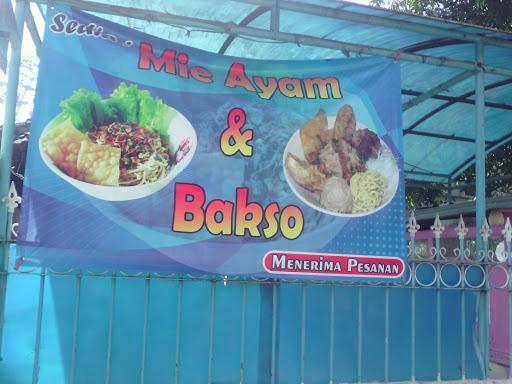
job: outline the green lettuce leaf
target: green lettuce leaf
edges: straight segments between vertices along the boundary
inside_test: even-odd
[[[127,113],[125,122],[131,122],[138,123],[139,107],[140,91],[136,85],[127,86],[125,83],[121,83],[116,90],[112,92],[110,101],[113,105],[117,105],[119,108],[123,108]]]
[[[124,123],[132,122],[157,132],[169,142],[168,128],[170,123],[177,115],[177,111],[163,103],[160,99],[152,97],[148,91],[139,89],[136,85],[128,85],[122,83],[112,93],[110,99],[102,100],[98,94],[82,88],[74,92],[72,96],[60,103],[65,115],[70,118],[74,126],[79,130],[86,133],[94,126],[108,125],[114,122]]]
[[[124,109],[127,113],[127,120],[157,132],[165,138],[169,140],[168,130],[169,124],[177,114],[176,110],[166,105],[158,98],[152,97],[148,91],[139,89],[136,85],[127,86],[125,83],[121,83],[117,89],[111,95],[110,102]]]
[[[102,122],[105,118],[105,109],[101,98],[98,94],[82,88],[74,92],[72,96],[67,99],[62,101],[60,104],[64,112],[71,120],[74,126],[79,130],[85,133],[87,133],[91,127]]]

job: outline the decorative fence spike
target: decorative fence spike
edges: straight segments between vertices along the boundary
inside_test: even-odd
[[[420,228],[420,227],[417,223],[415,216],[415,211],[413,210],[411,210],[409,217],[408,223],[407,225],[407,229],[410,235],[413,236],[417,233]]]
[[[20,196],[18,194],[16,190],[14,182],[11,181],[10,187],[7,196],[2,198],[1,202],[6,204],[7,206],[8,213],[14,213],[15,209],[18,207],[22,200]]]
[[[433,232],[436,238],[440,238],[440,237],[446,228],[443,226],[438,213],[436,216],[434,223],[430,228]]]
[[[467,234],[469,229],[467,228],[463,219],[462,214],[461,214],[457,225],[455,229],[455,230],[458,235],[459,240],[464,240],[464,239]]]
[[[502,231],[502,233],[507,243],[512,241],[512,226],[508,217],[507,219],[504,228]]]
[[[485,242],[488,242],[489,238],[492,234],[493,233],[491,228],[490,227],[486,218],[485,217],[484,222],[481,228],[480,233],[481,236]]]

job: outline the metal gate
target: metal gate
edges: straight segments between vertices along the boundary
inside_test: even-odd
[[[459,246],[450,251],[441,246],[440,239],[444,228],[438,218],[432,228],[436,245],[428,250],[414,240],[419,228],[412,213],[408,226],[410,236],[407,272],[401,283],[386,285],[335,284],[323,281],[307,282],[299,281],[247,280],[217,277],[75,270],[59,271],[31,266],[11,249],[10,269],[1,279],[9,284],[4,329],[3,360],[0,364],[1,383],[315,383],[423,381],[487,378],[489,374],[490,293],[494,290],[510,291],[510,251],[512,228],[508,220],[501,233],[493,233],[486,223],[480,232],[486,251],[474,254],[474,239],[467,239],[467,229],[461,219],[457,228]],[[489,239],[504,239],[505,253],[497,253],[489,248]],[[501,278],[491,280],[490,273],[502,273]]]

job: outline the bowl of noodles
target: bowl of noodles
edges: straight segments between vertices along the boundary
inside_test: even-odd
[[[348,103],[339,109],[335,117],[328,116],[321,110],[292,135],[285,148],[283,159],[284,174],[290,188],[301,201],[318,211],[331,215],[345,217],[359,217],[369,215],[382,209],[391,201],[397,190],[399,181],[399,171],[395,157],[385,142],[376,134],[363,125],[357,122],[353,109]]]
[[[62,112],[46,125],[39,140],[39,148],[42,159],[51,171],[83,192],[96,198],[111,201],[131,200],[146,197],[160,190],[170,183],[190,163],[197,145],[197,136],[190,122],[178,111],[152,96],[148,91],[140,90],[137,86],[121,83],[108,99],[103,99],[97,94],[85,89],[79,89],[69,98],[61,102]]]

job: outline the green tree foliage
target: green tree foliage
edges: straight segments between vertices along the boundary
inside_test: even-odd
[[[471,24],[494,28],[506,31],[512,31],[512,0],[371,0],[370,4],[377,7],[385,7],[398,11],[416,14],[424,16],[435,17]],[[486,156],[486,173],[489,180],[486,191],[488,196],[496,196],[512,193],[512,144],[508,143],[496,151]],[[406,190],[406,201],[410,208],[417,208],[423,206],[434,206],[447,201],[447,186],[439,183],[426,183],[421,185],[417,183],[408,183]],[[462,184],[469,186],[465,189],[466,195],[474,195],[475,167],[473,166],[452,182],[455,187]]]
[[[375,6],[386,7],[396,10],[411,13],[427,16],[437,17],[451,20],[505,30],[512,30],[512,0],[371,0],[369,3]]]

